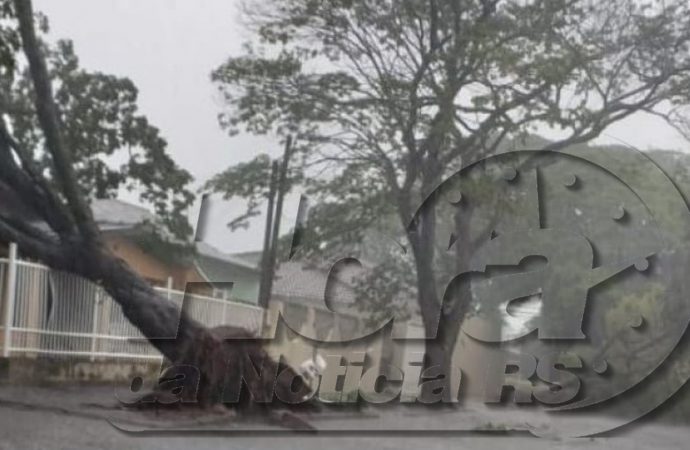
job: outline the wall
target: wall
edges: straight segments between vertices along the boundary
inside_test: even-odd
[[[203,273],[210,280],[217,283],[232,282],[233,286],[229,298],[236,301],[254,304],[258,303],[258,296],[260,276],[258,270],[252,270],[227,262],[217,260],[209,257],[199,256],[197,263]]]
[[[173,277],[173,289],[181,291],[185,291],[187,283],[203,283],[205,281],[197,271],[192,267],[185,267],[178,265],[163,262],[154,256],[147,253],[126,237],[119,235],[110,234],[105,237],[108,247],[119,257],[129,264],[138,274],[146,279],[155,286],[166,287],[168,277]],[[210,288],[206,288],[196,292],[203,293]]]
[[[42,359],[20,358],[14,357],[10,359],[0,358],[0,381],[18,384],[33,383],[58,383],[72,381],[101,383],[106,382],[129,382],[135,377],[140,376],[146,380],[154,378],[160,373],[161,361],[130,361],[108,360],[92,361],[75,359]]]

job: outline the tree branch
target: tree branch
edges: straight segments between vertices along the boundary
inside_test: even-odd
[[[29,154],[10,136],[3,119],[0,117],[0,180],[5,181],[8,186],[12,186],[14,191],[22,198],[25,205],[35,205],[34,212],[43,219],[56,233],[62,237],[72,236],[75,229],[72,219],[62,203],[39,172]],[[12,149],[17,156],[23,167],[18,167],[12,155]]]
[[[60,131],[59,118],[57,108],[54,102],[52,88],[45,60],[36,35],[34,23],[34,15],[31,0],[14,0],[23,49],[29,63],[29,69],[33,82],[35,94],[35,105],[39,122],[43,131],[47,148],[52,157],[56,175],[75,222],[85,240],[90,243],[100,241],[100,235],[89,207],[78,186],[70,152],[65,148]]]

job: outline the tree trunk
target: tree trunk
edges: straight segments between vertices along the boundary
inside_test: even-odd
[[[426,337],[425,362],[425,367],[445,366],[445,354],[440,321],[440,304],[433,264],[434,265],[436,220],[434,205],[424,205],[417,218],[414,229],[410,230],[409,237],[415,262],[418,289],[417,297]]]
[[[451,373],[450,368],[462,323],[471,303],[471,289],[468,283],[461,283],[457,285],[453,296],[445,300],[440,298],[434,268],[434,263],[436,228],[436,217],[432,204],[420,212],[416,229],[409,236],[411,242],[417,275],[418,301],[426,336],[434,338],[426,340],[426,367],[440,366],[445,373]],[[458,239],[455,244],[456,274],[467,271],[473,249],[470,240],[470,211],[459,210],[454,218],[456,235]]]
[[[268,357],[260,342],[246,330],[232,327],[223,327],[222,334],[215,329],[210,329],[189,317],[173,303],[159,295],[150,285],[107,249],[102,247],[83,247],[75,251],[74,263],[72,267],[60,267],[102,285],[105,290],[120,305],[125,316],[174,366],[188,365],[197,368],[200,376],[197,400],[199,405],[206,406],[220,402],[223,388],[229,369],[241,359],[243,353],[249,354],[254,361],[263,360]]]

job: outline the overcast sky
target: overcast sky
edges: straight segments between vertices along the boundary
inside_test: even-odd
[[[220,107],[209,79],[209,73],[229,56],[239,53],[246,34],[237,21],[237,0],[34,0],[35,7],[50,18],[52,38],[71,38],[84,68],[130,77],[140,89],[140,110],[160,129],[169,143],[169,150],[176,162],[191,172],[199,184],[227,166],[249,159],[261,151],[280,155],[281,149],[273,139],[247,136],[228,137],[218,126],[216,117]],[[623,141],[642,149],[657,148],[688,150],[690,146],[675,132],[658,119],[640,114],[610,128],[598,142],[606,143]],[[215,202],[208,241],[230,252],[259,249],[262,241],[262,226],[256,226],[248,231],[232,235],[225,228],[226,219],[240,206],[236,204],[219,205]],[[296,203],[291,200],[286,212],[285,228],[290,228],[296,214]]]

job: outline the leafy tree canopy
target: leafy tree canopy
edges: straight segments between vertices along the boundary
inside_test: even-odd
[[[539,129],[557,130],[563,138],[549,144],[551,150],[593,139],[611,124],[641,110],[658,110],[668,103],[686,100],[690,62],[690,6],[684,1],[504,0],[361,0],[285,0],[247,3],[245,21],[254,34],[242,55],[231,57],[211,74],[228,106],[220,115],[221,124],[230,132],[294,134],[300,156],[292,161],[304,170],[306,188],[321,199],[322,216],[339,228],[356,228],[370,221],[372,209],[386,208],[398,214],[405,224],[418,204],[444,176],[456,170],[460,164],[495,152],[502,142],[519,139]],[[216,184],[219,191],[243,197],[242,189]]]
[[[431,268],[447,255],[449,227],[462,239],[449,267],[462,268],[472,254],[468,228],[482,221],[466,203],[454,215],[441,219],[431,207],[415,216],[415,211],[444,178],[468,163],[496,153],[508,143],[518,143],[546,129],[560,138],[544,143],[544,150],[557,150],[591,141],[612,124],[642,110],[665,114],[669,105],[687,102],[690,83],[690,4],[685,0],[278,0],[248,1],[244,13],[252,37],[240,55],[232,56],[211,74],[227,106],[220,114],[221,125],[231,133],[293,135],[298,144],[292,161],[303,173],[303,189],[313,198],[308,243],[318,252],[338,251],[341,245],[367,247],[367,230],[388,226],[392,216],[398,221],[392,236],[405,235],[416,275],[417,300],[425,323],[433,324],[444,286],[437,286],[440,273]],[[466,307],[449,308],[450,324],[443,347],[449,351]],[[371,289],[393,292],[401,278],[378,275]],[[214,186],[227,196],[245,196],[242,190],[227,184]]]
[[[185,240],[192,231],[185,212],[195,198],[189,188],[192,176],[175,163],[167,152],[167,143],[160,133],[137,108],[138,90],[130,79],[87,70],[81,67],[72,42],[64,39],[51,46],[44,40],[43,44],[63,131],[63,139],[73,158],[77,180],[84,193],[90,197],[99,199],[116,197],[121,188],[138,191],[142,202],[152,206],[170,236]],[[21,60],[17,57],[16,31],[8,19],[6,27],[0,29],[1,34],[11,39],[0,39],[0,54],[4,69],[0,74],[0,105],[6,124],[21,147],[31,152],[41,171],[55,181],[51,159],[45,149],[44,137],[36,116],[33,100],[33,86],[26,65],[14,63]],[[9,17],[12,12],[8,2],[1,2],[2,9]],[[48,30],[47,20],[43,18],[41,27],[45,35]]]

